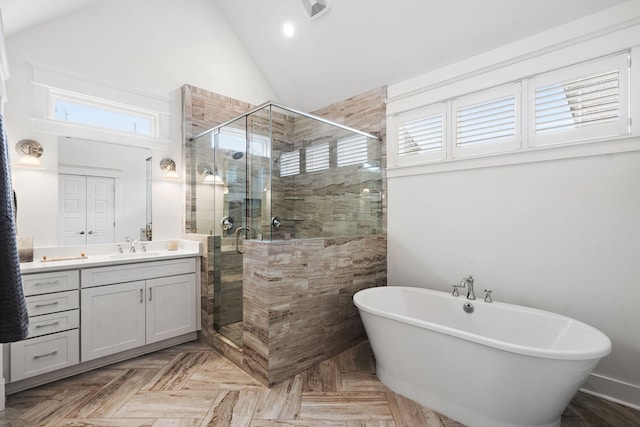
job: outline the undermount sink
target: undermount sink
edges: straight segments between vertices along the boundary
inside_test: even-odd
[[[155,256],[161,255],[161,252],[154,251],[152,252],[145,252],[127,253],[110,255],[109,258],[116,259],[142,258],[146,257]]]

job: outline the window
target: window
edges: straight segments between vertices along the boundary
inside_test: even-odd
[[[282,152],[280,159],[280,177],[291,176],[296,175],[300,173],[300,154],[299,150],[295,150],[290,152]]]
[[[631,135],[630,81],[634,78],[630,68],[631,51],[620,53],[555,70],[478,92],[458,96],[427,107],[396,113],[388,117],[389,153],[389,166],[407,166],[508,153],[533,152],[541,148],[584,144],[588,141],[606,145],[610,139]],[[573,149],[541,152],[529,157],[529,162],[543,158],[573,157],[577,152]],[[467,168],[489,163],[478,161],[438,167],[438,170]],[[510,164],[514,160],[505,156],[490,162],[494,164]],[[600,152],[605,148],[585,145],[581,152]]]
[[[337,166],[339,167],[358,164],[366,162],[368,159],[368,148],[367,137],[359,135],[351,137],[337,140]]]
[[[329,143],[319,145],[306,147],[306,172],[311,172],[323,170],[329,168]]]
[[[520,141],[518,116],[519,108],[519,98],[520,84],[514,84],[462,97],[452,101],[455,122],[453,156],[458,157],[504,151],[519,147]]]
[[[156,114],[133,107],[79,94],[63,91],[51,90],[52,109],[51,118],[56,121],[65,122],[149,137],[158,137],[158,118]]]
[[[529,139],[532,146],[546,145],[626,134],[629,133],[629,101],[628,96],[629,52],[544,74],[530,79],[530,104],[529,108],[531,128]]]
[[[395,129],[395,133],[391,135],[395,142],[394,150],[398,163],[406,164],[422,161],[445,159],[445,113],[446,103],[438,105],[400,114],[392,118],[395,125],[390,128]]]

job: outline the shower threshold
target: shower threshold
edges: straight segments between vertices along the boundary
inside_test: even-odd
[[[218,332],[229,340],[238,347],[242,349],[243,343],[242,337],[243,335],[243,321],[236,322],[226,325],[220,327]]]

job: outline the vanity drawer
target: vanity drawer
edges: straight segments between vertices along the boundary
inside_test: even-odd
[[[83,269],[81,272],[81,285],[83,288],[129,282],[148,279],[178,275],[195,272],[196,264],[195,258],[183,258],[169,260],[144,262]]]
[[[25,340],[10,344],[10,349],[11,381],[13,382],[59,369],[79,363],[79,337],[78,330],[72,330]]]
[[[32,317],[29,318],[29,334],[27,338],[31,338],[72,329],[77,329],[79,326],[79,309],[66,311],[62,312]]]
[[[32,274],[23,274],[22,279],[24,294],[26,296],[65,291],[70,290],[74,290],[79,288],[79,270],[70,270],[66,271],[52,272]]]
[[[79,293],[78,289],[73,291],[61,292],[53,294],[47,294],[43,295],[31,296],[25,298],[29,316],[35,316],[63,311],[75,309],[79,308]]]

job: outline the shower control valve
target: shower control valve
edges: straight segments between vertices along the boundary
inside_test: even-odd
[[[271,225],[276,229],[280,229],[282,223],[281,219],[277,216],[274,216],[271,221]]]
[[[232,229],[234,224],[234,221],[232,217],[226,216],[222,218],[221,222],[221,226],[223,231],[228,231]]]

